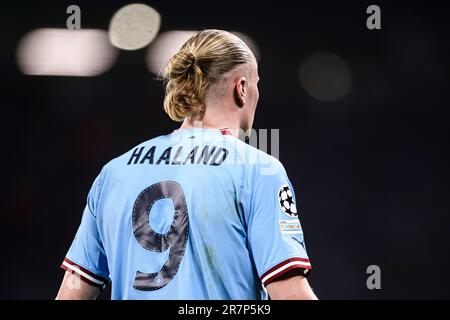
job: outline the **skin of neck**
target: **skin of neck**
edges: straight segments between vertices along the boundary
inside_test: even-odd
[[[239,129],[242,127],[241,122],[240,108],[237,108],[235,102],[224,98],[222,99],[214,99],[215,103],[213,105],[212,100],[207,98],[205,102],[205,113],[202,120],[196,120],[189,118],[185,118],[180,128],[181,129],[195,128],[216,129],[226,129],[233,135],[237,137]]]

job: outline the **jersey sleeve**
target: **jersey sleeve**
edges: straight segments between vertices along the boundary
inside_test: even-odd
[[[247,231],[248,241],[258,274],[264,286],[274,281],[279,277],[287,273],[305,276],[309,275],[311,266],[305,246],[303,232],[296,206],[294,190],[281,163],[276,161],[273,166],[275,170],[267,171],[256,169],[249,187],[251,190]]]
[[[96,178],[88,195],[87,199],[87,203],[83,212],[81,223],[71,245],[61,266],[62,269],[77,275],[83,280],[89,284],[103,289],[109,281],[109,274],[106,256],[99,232],[97,221],[97,206],[101,191],[104,178],[104,169],[101,174]]]

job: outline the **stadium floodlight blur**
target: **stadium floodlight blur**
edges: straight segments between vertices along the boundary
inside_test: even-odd
[[[352,79],[351,72],[347,63],[341,58],[334,53],[324,52],[319,52],[307,57],[302,63],[299,70],[300,80],[305,91],[311,96],[319,101],[328,102],[334,102],[346,96],[351,92],[352,86]]]
[[[143,48],[153,41],[158,34],[161,22],[161,16],[155,9],[147,5],[138,3],[134,3],[125,6],[121,8],[115,13],[110,22],[109,29],[109,37],[111,42],[114,46],[123,50],[137,50]]]
[[[22,73],[29,75],[68,76],[97,76],[109,70],[117,59],[118,51],[110,44],[107,32],[103,30],[91,29],[72,30],[62,29],[43,28],[32,31],[26,34],[20,41],[17,48],[17,63]]]
[[[153,42],[148,50],[146,59],[148,71],[156,75],[160,75],[160,73],[169,60],[191,36],[195,35],[199,31],[190,31],[174,30],[161,33]],[[244,33],[231,31],[231,32],[239,37],[250,47],[258,61],[260,60],[260,51],[255,41],[251,37]]]

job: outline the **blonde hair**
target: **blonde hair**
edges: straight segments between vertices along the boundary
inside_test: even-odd
[[[254,56],[246,44],[238,37],[226,31],[221,30],[209,29],[200,32],[188,39],[178,52],[172,57],[163,71],[162,76],[166,86],[165,90],[164,109],[171,119],[175,121],[182,121],[186,118],[191,118],[195,120],[201,120],[205,112],[205,97],[208,90],[221,76],[235,68],[237,66],[254,60]]]

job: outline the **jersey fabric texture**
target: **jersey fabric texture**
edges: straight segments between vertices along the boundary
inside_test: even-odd
[[[302,229],[297,211],[294,190],[281,163],[273,157],[245,143],[223,129],[183,129],[146,141],[105,165],[90,189],[79,229],[61,266],[65,270],[74,273],[89,284],[103,288],[111,281],[112,299],[268,299],[267,285],[289,271],[308,276],[311,266],[305,247]]]

